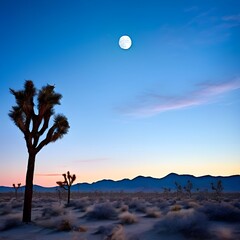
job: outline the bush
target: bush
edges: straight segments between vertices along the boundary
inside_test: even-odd
[[[10,203],[2,203],[0,206],[1,211],[0,215],[6,215],[12,212],[12,207]]]
[[[72,229],[72,227],[69,221],[67,220],[63,220],[58,227],[58,230],[61,231],[71,231]]]
[[[17,227],[21,225],[21,222],[19,218],[15,217],[9,217],[3,221],[0,222],[0,231],[3,231],[11,229]]]
[[[64,214],[64,212],[62,208],[58,207],[47,207],[46,209],[45,207],[42,211],[42,218],[47,219],[51,218],[52,217],[56,217]]]
[[[101,240],[102,239],[107,240],[126,240],[123,228],[121,224],[117,224],[119,225],[112,225],[104,226],[100,226],[98,229],[95,233],[96,234],[101,234],[102,236]]]
[[[136,215],[133,214],[128,212],[122,212],[124,213],[120,214],[119,218],[121,223],[124,224],[132,224],[137,222],[137,218]]]
[[[86,215],[87,219],[95,219],[99,220],[116,219],[117,217],[117,213],[115,209],[110,203],[100,203],[102,204],[97,204],[93,206],[93,207]]]
[[[159,233],[181,233],[184,237],[188,238],[197,239],[208,239],[209,235],[210,235],[208,230],[207,227],[207,221],[205,217],[202,213],[197,212],[192,209],[186,209],[188,210],[173,211],[169,212],[164,218],[157,223],[155,224],[154,229]]]
[[[154,207],[149,207],[151,208],[147,208],[146,211],[146,217],[153,218],[159,218],[161,215],[161,213],[158,208]]]
[[[133,199],[129,205],[130,210],[131,209],[136,209],[134,210],[140,212],[145,213],[146,209],[146,202],[142,200],[137,199]]]
[[[221,203],[223,204],[218,203],[212,204],[214,203],[209,203],[199,208],[199,212],[200,211],[204,213],[208,216],[209,220],[219,221],[232,222],[240,222],[240,209],[237,208],[231,205],[226,203]]]
[[[71,200],[71,201],[68,205],[66,202],[65,206],[66,208],[73,207],[73,208],[78,210],[84,212],[89,204],[90,204],[88,200],[87,199],[83,199],[81,200]]]

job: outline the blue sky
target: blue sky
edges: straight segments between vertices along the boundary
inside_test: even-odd
[[[161,177],[171,172],[193,174],[197,176],[206,174],[219,175],[239,174],[240,170],[240,43],[240,4],[238,0],[157,1],[150,0],[130,1],[91,1],[84,0],[74,1],[12,1],[2,0],[0,4],[0,81],[1,106],[0,110],[1,132],[0,142],[1,148],[1,168],[0,185],[11,185],[14,181],[24,183],[27,160],[27,152],[23,136],[7,115],[15,101],[8,88],[21,89],[25,80],[32,79],[38,89],[47,84],[55,84],[56,91],[63,95],[62,104],[56,107],[56,112],[66,114],[71,127],[69,133],[61,140],[47,146],[37,156],[34,183],[51,186],[59,179],[61,174],[68,171],[76,174],[79,182],[93,182],[104,178],[111,179],[133,178],[138,175]],[[129,50],[123,50],[118,45],[119,38],[125,34],[131,37],[133,44]]]

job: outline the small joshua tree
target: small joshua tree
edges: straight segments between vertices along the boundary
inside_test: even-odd
[[[17,192],[21,185],[21,183],[16,184],[18,185],[13,184],[13,185],[15,192],[15,198],[18,199]]]
[[[67,202],[69,205],[70,201],[70,191],[72,184],[76,179],[76,175],[75,174],[71,175],[70,176],[70,172],[68,170],[67,174],[62,174],[63,178],[64,176],[64,180],[63,182],[61,181],[56,182],[60,187],[68,191],[68,200]]]
[[[223,187],[222,182],[223,181],[219,180],[217,181],[217,185],[216,185],[212,183],[211,184],[212,190],[215,191],[216,196],[220,201],[221,194],[223,190]]]
[[[193,185],[191,181],[189,180],[188,179],[187,184],[188,185],[184,186],[184,190],[186,191],[190,198],[191,198],[192,193],[191,193]]]
[[[171,190],[172,189],[164,187],[163,190],[163,192],[166,198],[170,197],[169,196],[169,192],[170,194]]]
[[[177,197],[181,197],[180,196],[182,193],[182,187],[179,183],[175,181],[176,189],[177,193]]]

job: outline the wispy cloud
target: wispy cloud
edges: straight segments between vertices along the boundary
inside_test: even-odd
[[[161,28],[161,39],[165,40],[167,44],[177,47],[187,48],[193,45],[209,45],[221,42],[224,42],[230,39],[232,35],[234,30],[240,26],[240,14],[235,14],[222,16],[218,15],[217,11],[213,8],[206,11],[201,11],[197,8],[190,8],[189,7],[190,11],[183,10],[189,19],[180,26],[171,26],[171,25]]]
[[[191,6],[186,8],[185,7],[184,12],[194,12],[198,10],[200,8],[197,6]]]
[[[49,177],[62,176],[62,174],[56,173],[39,173],[35,174],[36,176],[45,177]]]
[[[235,14],[237,15],[230,15],[224,16],[223,15],[222,20],[227,21],[235,21],[240,22],[240,14]]]
[[[126,108],[122,109],[123,114],[139,117],[146,117],[155,115],[163,112],[188,108],[206,104],[212,102],[213,100],[217,101],[217,97],[226,93],[230,92],[234,90],[240,89],[240,78],[238,78],[233,80],[219,83],[213,83],[207,82],[197,85],[197,89],[184,95],[180,96],[164,96],[156,94],[147,94],[138,99],[138,102],[133,106]]]

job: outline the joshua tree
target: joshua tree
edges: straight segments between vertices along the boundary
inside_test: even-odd
[[[172,189],[164,187],[163,190],[163,192],[166,198],[170,197],[169,196],[169,192],[170,194],[171,190]]]
[[[184,186],[184,190],[188,193],[189,197],[191,198],[192,193],[191,192],[193,185],[191,181],[189,180],[188,179],[187,184],[188,185]]]
[[[182,193],[182,187],[179,183],[175,181],[176,188],[177,192],[177,198],[178,196],[179,198]]]
[[[212,182],[211,184],[212,190],[214,190],[216,195],[219,200],[221,195],[221,194],[223,190],[222,181],[220,180],[218,180],[217,183],[216,187]]]
[[[44,146],[61,138],[68,132],[69,126],[67,119],[64,115],[54,115],[54,105],[60,105],[60,100],[62,95],[54,91],[55,86],[47,85],[41,88],[38,92],[31,80],[27,80],[24,85],[24,89],[17,91],[10,89],[10,92],[14,95],[16,102],[16,106],[13,106],[9,114],[11,119],[21,131],[24,135],[28,152],[28,163],[26,175],[26,181],[23,212],[23,222],[31,222],[32,194],[33,196],[33,183],[35,160],[37,154]],[[52,116],[54,116],[53,125],[49,128],[49,123]],[[34,104],[34,96],[37,96],[37,105]],[[48,133],[44,134],[47,129]]]
[[[67,203],[69,204],[70,202],[70,191],[72,184],[76,179],[76,175],[75,174],[71,175],[70,176],[70,172],[68,170],[67,174],[62,174],[63,178],[64,176],[64,180],[63,182],[61,181],[56,182],[59,186],[68,191],[68,199]]]
[[[13,184],[13,185],[15,192],[15,197],[17,200],[18,196],[17,198],[17,192],[21,185],[21,183],[16,184],[18,185]]]

